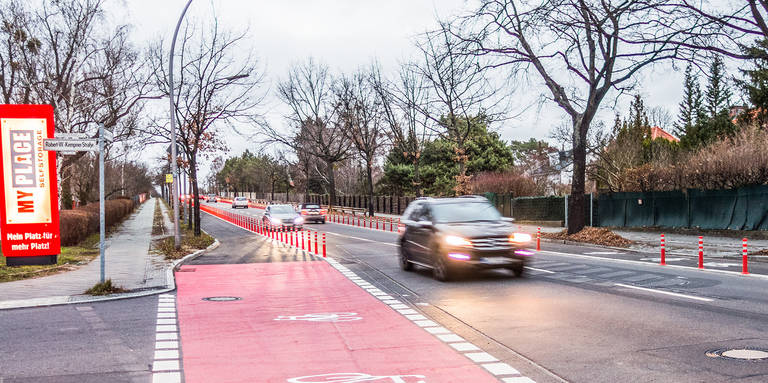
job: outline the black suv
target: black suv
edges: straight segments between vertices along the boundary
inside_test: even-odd
[[[515,233],[511,218],[504,218],[486,198],[477,196],[453,198],[421,198],[412,202],[404,212],[399,231],[399,245],[400,263],[402,270],[412,270],[414,264],[431,268],[435,278],[441,281],[449,281],[459,267],[492,268],[505,268],[511,270],[515,276],[522,276],[527,259],[535,253],[526,248],[530,246],[531,235],[523,233]]]

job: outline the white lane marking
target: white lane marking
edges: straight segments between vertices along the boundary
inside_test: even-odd
[[[418,312],[412,309],[402,309],[398,310],[395,310],[405,315],[408,314],[418,314]]]
[[[163,372],[161,373],[154,373],[152,383],[181,383],[181,374],[178,372]]]
[[[494,363],[481,364],[482,368],[483,367],[494,375],[519,375],[520,373],[519,371],[507,364],[502,362]]]
[[[437,323],[431,320],[423,320],[419,321],[414,321],[414,323],[421,327],[426,327],[437,326]]]
[[[154,355],[154,359],[177,359],[179,358],[179,354],[178,350],[172,349],[174,350],[156,350]]]
[[[436,336],[442,341],[447,343],[458,342],[465,342],[465,340],[461,337],[455,334],[440,334]]]
[[[426,320],[428,319],[424,316],[419,314],[407,314],[406,317],[407,318],[413,321],[418,320]]]
[[[158,318],[157,320],[157,324],[160,325],[175,325],[176,323],[175,319]]]
[[[374,240],[353,236],[335,233],[329,232],[325,232],[329,235],[333,235],[341,237],[349,238],[359,240],[378,243],[390,246],[398,246],[397,244],[386,242]]]
[[[552,274],[556,273],[555,272],[543,269],[536,268],[527,266],[525,266],[525,268],[536,271],[541,272]]]
[[[179,345],[178,341],[157,341],[156,344],[155,348],[158,349],[177,349]]]
[[[478,347],[473,344],[466,342],[462,342],[464,343],[449,343],[450,346],[458,351],[464,352],[465,351],[481,351]]]
[[[733,267],[741,267],[742,265],[743,264],[731,263],[710,262],[707,262],[703,264],[703,266],[708,267],[726,267],[724,268]]]
[[[443,327],[427,327],[423,329],[430,333],[435,335],[440,334],[447,334],[451,332],[447,329]]]
[[[390,307],[392,307],[394,309],[407,309],[410,307],[404,304],[391,304]]]
[[[528,377],[521,376],[519,377],[502,378],[502,382],[507,383],[537,383]]]
[[[156,340],[178,340],[178,335],[175,333],[157,333],[156,336]]]
[[[178,327],[174,324],[175,325],[157,325],[156,328],[156,332],[174,332],[178,331],[177,328]]]
[[[592,252],[586,252],[583,254],[596,255],[615,255],[626,254],[622,252],[610,251],[594,251]]]
[[[616,286],[634,289],[655,293],[668,295],[683,298],[702,301],[709,302],[715,301],[712,299],[693,296],[665,291],[647,288],[629,285],[619,283],[615,283],[614,286]]]
[[[178,371],[180,367],[179,360],[155,360],[153,363],[152,370],[153,372],[160,371]]]
[[[493,362],[498,361],[498,359],[491,355],[485,352],[477,352],[473,353],[469,353],[463,354],[474,362],[478,363],[485,362]]]
[[[157,318],[175,318],[176,316],[175,312],[158,312]]]

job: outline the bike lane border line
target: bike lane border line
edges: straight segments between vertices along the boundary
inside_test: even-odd
[[[171,294],[160,294],[158,297],[158,303],[157,318],[155,336],[155,348],[152,369],[152,383],[180,383],[183,381],[182,366],[182,362],[175,295]]]

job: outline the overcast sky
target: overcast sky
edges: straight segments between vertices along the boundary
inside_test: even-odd
[[[267,84],[269,91],[265,108],[269,123],[282,124],[284,110],[274,96],[277,81],[286,76],[288,66],[311,56],[326,63],[335,71],[351,72],[360,66],[368,65],[374,58],[381,62],[386,73],[395,70],[398,62],[414,55],[413,39],[416,35],[435,27],[436,17],[446,18],[463,13],[469,5],[463,0],[392,0],[386,1],[352,0],[321,1],[299,0],[265,1],[221,0],[195,0],[187,16],[195,20],[214,17],[214,11],[221,24],[234,30],[249,28],[253,50],[265,64]],[[135,26],[134,39],[140,43],[171,35],[177,19],[184,5],[185,0],[126,0],[120,15],[127,10],[128,16],[120,22],[129,22]],[[563,121],[563,113],[551,101],[528,109],[519,117],[496,126],[505,140],[547,139],[552,128]],[[682,69],[674,70],[671,65],[653,67],[642,74],[640,92],[645,98],[647,107],[664,106],[674,115],[681,97]],[[532,104],[544,90],[539,84],[538,78],[532,78],[533,86],[523,87],[513,96],[520,101],[513,104],[518,107]],[[247,148],[255,150],[255,144],[246,142],[240,137],[232,136],[227,139],[231,149],[224,157],[237,155]],[[610,125],[615,113],[614,108],[607,108],[597,117]],[[629,101],[628,97],[619,101],[618,111],[624,115]],[[605,106],[613,106],[613,102],[605,102]],[[203,164],[203,171],[207,173],[207,164]]]

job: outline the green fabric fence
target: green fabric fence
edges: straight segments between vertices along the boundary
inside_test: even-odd
[[[598,207],[599,225],[606,227],[668,227],[743,230],[768,230],[768,185],[757,185],[737,189],[725,190],[702,190],[692,189],[681,191],[635,193],[613,193],[600,195]]]

